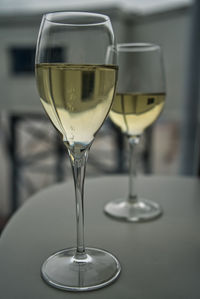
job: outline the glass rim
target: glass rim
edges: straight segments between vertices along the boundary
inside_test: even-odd
[[[120,52],[137,52],[152,51],[159,50],[162,48],[158,45],[153,43],[119,43],[121,44],[117,44],[117,51]]]
[[[52,11],[54,12],[49,12],[43,15],[43,19],[54,24],[59,25],[76,27],[83,26],[93,26],[102,25],[109,21],[110,21],[110,19],[107,15],[103,14],[90,12],[78,11]],[[74,17],[77,16],[78,16],[84,19],[84,18],[88,20],[88,18],[93,18],[93,20],[93,21],[89,22],[88,21],[84,23],[79,22],[79,23],[74,22],[70,21],[67,22],[67,18],[69,18],[69,19]],[[65,17],[66,19],[66,21],[59,21],[59,17]],[[58,19],[56,20],[52,19],[52,16],[56,16],[57,14]],[[96,21],[95,22],[94,20],[96,17]]]

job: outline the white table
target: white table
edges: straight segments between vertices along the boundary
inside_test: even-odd
[[[164,215],[156,220],[144,223],[124,223],[107,217],[103,212],[103,208],[106,202],[127,193],[128,178],[124,176],[109,176],[100,178],[86,179],[85,189],[86,245],[105,249],[116,255],[120,261],[123,270],[118,280],[109,286],[95,291],[83,293],[73,293],[55,289],[44,283],[40,276],[40,267],[44,260],[52,253],[62,248],[74,246],[76,238],[75,231],[75,208],[73,182],[55,185],[38,193],[28,200],[11,219],[0,238],[0,296],[3,299],[64,299],[68,298],[117,299],[179,299],[200,299],[200,291],[199,277],[200,271],[200,195],[200,181],[194,178],[180,177],[142,177],[138,179],[140,194],[160,203],[164,211]]]

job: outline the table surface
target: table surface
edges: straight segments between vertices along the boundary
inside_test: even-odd
[[[103,208],[106,202],[127,194],[128,177],[116,175],[98,178],[86,179],[85,192],[85,235],[86,245],[106,249],[117,256],[122,266],[122,271],[119,279],[109,286],[95,291],[80,293],[74,293],[55,289],[44,283],[40,276],[40,267],[44,260],[51,254],[58,250],[75,245],[76,237],[74,190],[72,181],[55,185],[41,191],[28,200],[11,219],[2,234],[0,241],[0,297],[4,299],[59,299],[74,298],[157,299],[200,299],[200,285],[199,281],[200,271],[200,182],[197,178],[181,177],[168,177],[142,176],[138,178],[138,190],[141,195],[156,201],[162,205],[164,213],[161,218],[145,223],[127,223],[111,219],[103,213]]]

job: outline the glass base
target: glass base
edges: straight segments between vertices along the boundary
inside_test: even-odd
[[[137,222],[148,221],[156,218],[162,215],[162,210],[159,204],[156,203],[148,199],[140,198],[138,198],[132,202],[130,202],[126,199],[118,199],[107,203],[104,209],[105,213],[112,217],[122,220],[132,222]]]
[[[120,265],[118,261],[113,255],[106,251],[99,249],[91,248],[87,248],[83,259],[79,258],[76,254],[76,248],[69,248],[58,252],[51,256],[46,260],[42,266],[41,271],[42,278],[49,284],[54,287],[65,290],[74,291],[87,291],[97,289],[105,286],[113,282],[118,276],[121,270]]]

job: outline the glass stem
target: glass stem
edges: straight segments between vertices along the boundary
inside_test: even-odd
[[[77,150],[71,150],[68,146],[68,150],[72,168],[75,188],[76,211],[77,236],[77,245],[75,257],[78,261],[84,260],[86,257],[85,251],[84,236],[84,186],[85,174],[86,166],[89,150],[90,147],[84,148]]]
[[[136,166],[137,168],[136,163],[135,146],[139,143],[140,137],[141,136],[128,136],[129,150],[129,189],[128,202],[132,203],[137,201],[137,196],[138,198],[136,187],[136,183],[135,183],[137,175]]]

